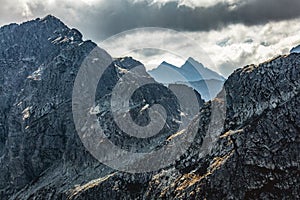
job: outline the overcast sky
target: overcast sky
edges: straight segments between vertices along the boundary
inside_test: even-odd
[[[51,14],[56,16],[71,27],[79,29],[84,35],[86,39],[91,39],[101,45],[103,40],[121,32],[136,28],[147,27],[162,27],[179,31],[195,41],[207,54],[215,64],[215,70],[227,77],[234,69],[252,63],[257,64],[280,54],[286,54],[294,46],[300,43],[300,0],[294,0],[178,0],[64,0],[0,0],[1,4],[0,11],[0,24],[3,25],[12,22],[20,22]],[[130,53],[133,57],[142,61],[149,69],[154,67],[164,60],[179,65],[185,60],[173,54],[180,52],[155,51],[147,49],[145,50],[136,50]],[[152,37],[150,32],[135,32],[133,36],[127,36],[117,41],[120,46],[126,46],[130,51],[136,42]],[[180,48],[187,42],[171,36],[168,41],[175,47]],[[196,49],[190,49],[186,52],[194,55]]]

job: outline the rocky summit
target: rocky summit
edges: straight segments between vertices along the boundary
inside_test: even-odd
[[[226,81],[221,92],[213,100],[205,102],[195,90],[183,85],[169,85],[169,88],[157,83],[149,76],[141,63],[129,57],[111,60],[111,64],[105,70],[97,88],[95,107],[98,121],[108,139],[117,146],[127,151],[134,152],[155,151],[181,135],[188,135],[193,127],[197,127],[197,133],[189,148],[171,164],[160,170],[144,173],[129,173],[118,171],[103,164],[93,157],[83,144],[75,128],[72,111],[72,91],[77,74],[84,60],[98,46],[90,41],[83,41],[81,33],[75,29],[71,29],[52,15],[20,24],[11,24],[0,28],[0,82],[0,195],[0,199],[157,199],[300,199],[300,54],[294,52],[288,55],[280,56],[259,65],[250,65],[235,71]],[[141,139],[124,134],[115,122],[110,107],[110,100],[114,86],[123,76],[136,66],[142,66],[139,76],[151,80],[154,84],[138,89],[129,100],[130,115],[136,124],[144,126],[151,122],[147,109],[156,104],[163,105],[167,114],[166,123],[158,135]],[[187,128],[178,133],[180,119],[189,112],[183,112],[180,103],[172,93],[175,87],[181,91],[185,90],[196,95],[199,111]]]

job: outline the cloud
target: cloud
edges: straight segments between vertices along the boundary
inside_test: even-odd
[[[24,21],[24,17],[26,12],[26,8],[22,6],[15,6],[16,2],[7,0],[1,0],[0,15],[0,24],[4,25],[5,24],[22,20],[23,19]]]
[[[18,19],[26,17],[39,17],[51,13],[59,17],[68,24],[75,26],[82,30],[87,30],[87,36],[97,40],[101,40],[117,33],[131,29],[141,27],[160,27],[169,28],[182,31],[202,31],[219,30],[231,24],[244,24],[250,26],[268,23],[271,21],[281,21],[300,17],[300,1],[298,0],[235,0],[218,0],[214,1],[206,0],[115,0],[106,1],[102,0],[81,0],[75,1],[67,0],[63,1],[53,0],[11,0],[13,1],[2,0],[4,3],[1,9],[1,21],[6,21],[14,17]]]
[[[227,1],[223,1],[209,7],[196,5],[196,7],[191,7],[179,1],[169,1],[162,4],[152,3],[145,1],[137,1],[134,3],[128,0],[105,1],[89,10],[83,15],[90,20],[86,22],[86,28],[90,28],[95,32],[102,33],[97,36],[93,36],[100,38],[107,37],[126,30],[141,27],[160,27],[169,28],[182,31],[202,31],[219,30],[231,24],[244,24],[250,26],[268,23],[271,21],[279,21],[297,18],[300,16],[300,1],[298,0],[247,0],[235,3],[231,3]]]
[[[214,30],[206,32],[183,32],[186,37],[193,39],[197,45],[193,46],[189,45],[186,49],[186,40],[173,33],[168,34],[151,31],[147,32],[141,31],[133,32],[110,42],[102,47],[112,50],[111,54],[115,56],[131,56],[143,62],[149,70],[158,66],[162,61],[166,61],[178,66],[181,66],[187,57],[190,56],[201,62],[205,63],[204,58],[206,57],[201,56],[203,49],[206,53],[205,56],[209,56],[215,65],[205,65],[208,67],[220,73],[226,77],[231,74],[233,70],[249,64],[258,64],[279,55],[288,54],[291,48],[300,44],[300,39],[299,35],[300,29],[300,25],[298,25],[298,19],[293,20],[288,20],[277,22],[273,22],[263,25],[248,26],[240,24],[231,25],[218,31]],[[173,51],[159,51],[151,49],[142,49],[131,51],[136,48],[139,48],[140,44],[145,45],[149,43],[154,46],[159,46],[162,42]],[[158,38],[169,38],[163,40],[153,39],[153,35]],[[185,58],[180,52],[184,47]],[[122,47],[120,52],[114,47]],[[102,46],[102,43],[98,44]]]
[[[279,55],[288,54],[291,48],[300,44],[300,39],[299,35],[300,29],[299,19],[288,20],[277,22],[271,22],[267,24],[251,26],[251,27],[241,24],[231,25],[219,31],[199,32],[195,33],[185,32],[191,37],[201,44],[203,48],[211,58],[218,68],[218,71],[226,76],[230,75],[234,69],[242,67],[249,64],[258,64]]]

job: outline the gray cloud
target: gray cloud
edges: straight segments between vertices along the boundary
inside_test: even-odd
[[[217,30],[231,24],[241,23],[249,26],[267,23],[270,21],[278,21],[292,19],[300,17],[300,0],[244,0],[233,4],[226,1],[220,2],[209,7],[205,6],[190,7],[177,1],[172,1],[161,4],[155,3],[149,3],[149,1],[118,0],[102,1],[89,5],[82,3],[78,3],[63,1],[57,1],[57,6],[52,8],[43,1],[36,0],[27,2],[27,8],[33,16],[40,16],[47,13],[53,13],[68,23],[88,33],[88,37],[99,40],[126,30],[141,27],[150,27],[148,26],[169,28],[182,31],[204,31]]]
[[[148,26],[153,26],[169,28],[182,31],[209,31],[209,30],[222,28],[230,24],[241,23],[247,25],[254,25],[263,24],[272,21],[277,21],[296,18],[300,16],[300,0],[247,0],[240,4],[235,6],[225,2],[209,7],[198,7],[192,8],[184,5],[180,5],[176,2],[170,2],[160,5],[155,4],[149,5],[145,2],[139,2],[134,4],[130,1],[126,0],[122,0],[117,3],[111,3],[112,1],[108,1],[94,8],[93,12],[89,12],[84,15],[89,16],[88,19],[92,19],[88,24],[88,28],[94,29],[94,32],[103,33],[105,37],[133,28]]]

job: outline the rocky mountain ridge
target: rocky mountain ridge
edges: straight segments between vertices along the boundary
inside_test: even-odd
[[[98,162],[84,147],[76,132],[72,115],[72,87],[82,61],[96,46],[92,41],[82,41],[82,36],[77,30],[68,28],[58,19],[52,16],[48,16],[43,19],[38,19],[19,25],[14,24],[2,27],[0,31],[0,40],[3,44],[0,48],[1,85],[0,152],[0,199],[221,199],[300,199],[300,192],[300,153],[300,95],[300,54],[295,53],[279,57],[258,65],[250,65],[235,71],[227,80],[221,93],[214,100],[204,103],[199,96],[200,111],[197,116],[198,122],[191,123],[190,127],[199,127],[196,137],[187,152],[166,168],[154,172],[133,174],[117,171]],[[97,102],[103,110],[99,116],[100,124],[109,126],[107,133],[116,144],[132,151],[141,151],[129,142],[109,119],[109,109],[105,106],[115,81],[128,70],[141,63],[130,58],[123,58],[112,61],[97,91]],[[138,125],[147,124],[147,113],[140,112],[145,106],[144,100],[157,101],[169,110],[176,117],[180,110],[172,97],[164,88],[156,90],[151,89],[139,90],[131,105],[136,108],[132,113]],[[155,147],[159,148],[158,141],[163,144],[176,135],[176,125],[170,117],[168,123],[170,132],[166,131],[166,136],[154,140],[135,144],[147,145],[153,142]],[[206,135],[215,142],[206,148],[207,153],[203,154],[203,147],[207,142]],[[161,99],[158,94],[169,97],[173,103],[169,104]],[[189,134],[188,128],[181,134]],[[218,122],[223,122],[222,117],[224,121],[220,129]]]

